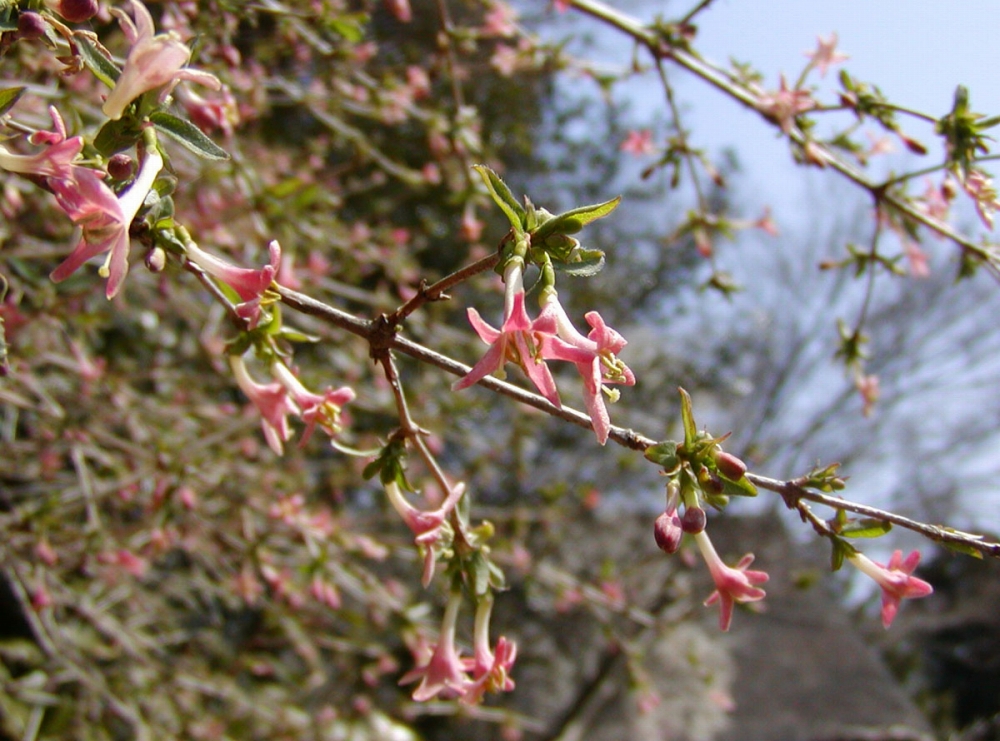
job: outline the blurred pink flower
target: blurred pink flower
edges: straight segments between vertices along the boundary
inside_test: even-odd
[[[838,40],[837,34],[833,32],[827,41],[820,37],[817,38],[817,47],[815,51],[803,53],[810,58],[810,65],[819,70],[821,76],[825,76],[829,67],[847,60],[849,56],[835,50]]]
[[[920,553],[914,549],[904,560],[901,550],[894,550],[887,567],[872,561],[862,554],[856,552],[847,559],[863,573],[872,578],[882,590],[882,604],[881,617],[884,628],[889,628],[897,613],[902,599],[926,597],[933,592],[932,585],[912,574],[920,562]]]
[[[727,566],[717,554],[705,530],[693,536],[707,564],[716,588],[704,604],[709,605],[719,602],[720,606],[720,629],[727,632],[730,626],[735,603],[744,603],[762,600],[766,595],[765,591],[756,585],[767,582],[769,577],[765,572],[759,571],[747,570],[754,560],[753,554],[747,554],[739,562],[735,568]]]
[[[627,134],[626,138],[620,146],[620,151],[636,155],[644,155],[656,153],[656,148],[652,140],[652,131],[648,129],[630,130]]]
[[[778,91],[765,93],[759,97],[756,106],[761,113],[779,125],[784,133],[789,133],[793,127],[795,117],[814,108],[815,104],[810,92],[801,88],[789,89],[784,74],[780,79],[780,87]]]
[[[101,110],[112,120],[120,119],[126,107],[134,100],[146,92],[162,88],[161,97],[169,94],[175,85],[182,80],[188,80],[218,90],[222,85],[215,76],[203,71],[184,68],[192,53],[175,32],[156,35],[152,18],[145,6],[137,0],[130,0],[134,22],[121,9],[112,8],[110,12],[118,18],[121,28],[131,45],[121,74]]]
[[[262,430],[269,445],[279,456],[283,451],[283,443],[289,439],[291,434],[287,418],[289,414],[298,415],[299,410],[291,399],[289,399],[287,390],[282,384],[274,382],[266,384],[257,383],[250,375],[242,356],[230,355],[229,360],[236,381],[242,391],[257,408],[261,416]]]

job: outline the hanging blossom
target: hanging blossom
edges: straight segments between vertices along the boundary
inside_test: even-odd
[[[268,264],[258,270],[238,267],[201,249],[195,242],[190,241],[185,244],[185,254],[188,259],[207,273],[226,284],[236,292],[242,301],[236,308],[237,314],[247,322],[248,329],[256,328],[261,316],[261,304],[277,273],[281,264],[281,248],[277,240],[272,240],[268,246],[270,259]]]
[[[551,335],[542,336],[542,357],[572,360],[584,380],[584,401],[598,441],[602,446],[606,443],[610,430],[610,419],[604,400],[606,394],[613,403],[619,399],[619,391],[606,388],[606,384],[620,384],[630,386],[635,384],[634,373],[616,356],[628,343],[617,331],[606,325],[599,313],[595,311],[588,312],[584,317],[592,329],[587,336],[582,335],[573,325],[559,301],[555,290],[549,289],[542,298],[543,308],[537,321],[541,323],[550,320],[555,324],[557,339],[553,340]],[[571,348],[577,352],[571,354],[567,348]]]
[[[762,600],[767,594],[757,585],[767,582],[770,576],[763,571],[747,570],[754,560],[753,554],[747,554],[740,560],[735,568],[727,566],[718,555],[706,532],[702,530],[693,536],[705,560],[716,587],[716,589],[703,604],[707,606],[718,602],[720,606],[720,629],[728,632],[731,622],[735,603],[748,603]]]
[[[317,425],[333,438],[342,430],[341,415],[343,406],[355,399],[355,393],[352,388],[346,386],[336,389],[329,387],[320,395],[308,390],[283,362],[275,361],[271,368],[277,380],[284,386],[294,403],[300,410],[300,418],[307,424],[300,443],[305,446]]]
[[[423,586],[428,586],[435,573],[437,552],[440,548],[450,545],[453,533],[447,520],[454,508],[458,503],[465,491],[465,484],[460,482],[452,486],[445,500],[437,509],[426,511],[418,509],[407,501],[396,481],[389,481],[383,485],[387,496],[394,508],[415,536],[415,542],[424,554],[424,567],[422,577]]]
[[[276,382],[264,384],[259,383],[252,378],[241,355],[229,355],[229,361],[236,381],[242,391],[257,408],[261,416],[262,429],[266,440],[273,451],[280,456],[283,452],[283,443],[290,439],[291,433],[288,421],[288,415],[300,415],[300,410],[291,398],[285,386]]]
[[[112,8],[110,12],[117,17],[122,30],[131,45],[121,74],[101,110],[112,120],[120,119],[126,107],[145,92],[161,89],[160,98],[166,97],[181,80],[188,80],[218,91],[222,87],[220,82],[213,74],[183,67],[190,61],[191,51],[174,31],[156,35],[152,18],[145,6],[137,0],[130,0],[134,23],[122,9]]]
[[[475,309],[470,307],[467,311],[469,320],[479,337],[490,346],[487,352],[468,374],[453,384],[453,389],[460,390],[473,385],[488,375],[496,373],[502,377],[503,366],[509,361],[519,365],[541,394],[555,406],[560,407],[561,403],[551,371],[545,363],[545,359],[559,359],[585,363],[590,359],[586,352],[572,347],[556,337],[556,323],[552,316],[530,320],[525,307],[525,294],[520,263],[513,259],[505,271],[505,304],[504,321],[499,331],[485,323]]]
[[[103,174],[87,168],[75,167],[69,177],[49,178],[48,182],[61,208],[83,232],[81,240],[73,251],[51,274],[51,279],[56,282],[62,281],[93,257],[106,252],[108,256],[98,273],[107,279],[106,294],[108,300],[117,295],[127,274],[130,246],[129,229],[163,166],[162,156],[154,148],[147,151],[139,171],[131,185],[118,196],[103,182]]]
[[[887,566],[872,561],[858,551],[848,557],[848,560],[863,573],[872,578],[882,590],[882,602],[881,617],[884,628],[888,629],[898,612],[901,600],[926,597],[933,592],[933,587],[925,581],[912,575],[920,560],[920,553],[914,549],[904,560],[901,550],[895,550]]]
[[[478,602],[474,625],[474,642],[473,661],[471,667],[473,682],[461,699],[465,704],[478,704],[486,692],[502,692],[512,691],[516,686],[509,674],[516,659],[517,650],[516,645],[501,635],[498,639],[495,649],[491,649],[489,641],[489,626],[493,603],[493,597],[488,595]]]
[[[10,152],[6,147],[0,144],[0,168],[15,173],[45,177],[66,178],[72,177],[73,169],[80,166],[74,163],[83,146],[83,139],[79,136],[68,138],[64,122],[55,107],[49,107],[49,113],[53,123],[53,131],[39,131],[27,138],[29,142],[36,145],[46,145],[41,151],[30,155],[21,155]]]
[[[468,659],[462,659],[455,644],[456,625],[458,613],[462,600],[461,592],[451,592],[442,621],[438,641],[430,655],[419,660],[418,666],[404,675],[399,681],[400,686],[421,680],[411,697],[416,701],[423,702],[439,696],[443,699],[452,699],[466,694],[474,683],[468,673],[472,668],[473,662]]]

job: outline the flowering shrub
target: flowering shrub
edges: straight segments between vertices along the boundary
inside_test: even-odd
[[[545,77],[563,68],[594,77],[599,71],[532,36],[505,2],[412,7],[404,1],[347,5],[333,2],[107,4],[29,1],[0,6],[2,242],[0,328],[5,460],[0,466],[0,564],[31,639],[18,649],[2,648],[6,730],[20,737],[59,738],[81,723],[92,738],[376,738],[403,724],[407,701],[456,700],[475,714],[489,696],[516,691],[518,636],[491,633],[492,613],[506,586],[503,565],[532,567],[510,522],[480,520],[477,486],[502,444],[499,423],[465,437],[459,420],[477,415],[479,386],[577,427],[651,462],[666,480],[666,506],[654,525],[655,543],[667,553],[700,551],[711,577],[722,631],[729,630],[737,605],[764,601],[767,571],[751,570],[752,553],[728,566],[713,547],[706,512],[724,510],[732,498],[773,493],[830,545],[835,570],[847,560],[882,589],[882,622],[888,629],[904,600],[929,596],[933,587],[915,574],[919,552],[878,565],[853,544],[899,526],[971,555],[1000,556],[1000,543],[833,496],[846,485],[834,463],[780,481],[757,473],[695,421],[691,395],[680,390],[680,440],[659,440],[613,423],[642,377],[626,363],[629,344],[593,305],[575,322],[575,303],[617,253],[598,248],[600,221],[615,219],[618,196],[554,213],[512,193],[498,171],[518,157],[519,137],[542,118]],[[852,127],[828,139],[817,136],[814,118],[837,110],[891,133],[917,154],[924,148],[896,120],[909,112],[843,71],[835,103],[824,103],[806,79],[846,62],[834,36],[820,41],[797,82],[769,89],[747,68],[713,68],[696,53],[695,9],[678,22],[643,25],[593,0],[568,0],[551,11],[575,11],[639,44],[655,66],[678,65],[761,115],[803,164],[843,175],[877,201],[871,246],[825,266],[865,272],[928,274],[922,238],[931,233],[959,251],[962,277],[998,269],[995,251],[947,222],[949,204],[963,192],[989,229],[998,200],[984,162],[994,121],[970,111],[964,89],[935,125],[948,153],[943,164],[880,184],[858,169],[878,148],[861,149]],[[705,286],[727,295],[737,288],[718,255],[719,240],[745,227],[775,233],[769,214],[742,223],[713,208],[701,181],[724,179],[677,123],[678,134],[661,143],[649,129],[629,132],[618,148],[693,186],[698,203],[675,233],[711,271]],[[853,326],[841,322],[839,352],[869,414],[878,406],[879,378],[865,370],[865,312]],[[627,596],[609,579],[598,591],[604,604],[622,607]],[[504,296],[499,328],[486,319],[496,291]],[[473,357],[474,334],[488,347],[470,368],[451,356]],[[916,196],[907,187],[933,172],[943,177]],[[417,372],[424,365],[455,375],[449,395],[441,373]],[[572,455],[601,455],[589,437]],[[545,431],[533,422],[513,440]],[[507,90],[520,105],[495,105]],[[886,255],[890,234],[903,252]]]

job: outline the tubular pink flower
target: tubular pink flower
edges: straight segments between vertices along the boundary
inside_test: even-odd
[[[592,330],[585,338],[573,325],[553,290],[543,300],[544,305],[537,322],[550,321],[555,324],[557,339],[544,338],[542,357],[549,359],[559,359],[573,361],[584,381],[584,399],[598,442],[603,446],[607,441],[611,425],[603,394],[607,394],[612,401],[617,401],[618,392],[606,389],[604,384],[621,384],[630,386],[635,384],[634,373],[616,356],[628,343],[619,333],[607,326],[597,311],[588,312],[585,317]]]
[[[505,363],[509,361],[519,365],[541,394],[556,407],[561,405],[554,379],[542,353],[544,337],[554,335],[555,327],[551,320],[537,320],[533,323],[529,318],[525,308],[525,296],[519,267],[509,268],[505,277],[505,320],[499,331],[484,322],[474,308],[468,308],[468,318],[479,337],[490,346],[487,352],[468,374],[454,384],[452,389],[459,390],[471,386],[492,373],[501,372]]]
[[[280,456],[283,451],[283,443],[289,439],[291,434],[287,418],[289,414],[299,415],[299,409],[288,396],[287,389],[280,383],[259,384],[250,375],[242,356],[230,355],[229,360],[236,381],[245,395],[257,408],[261,415],[262,430],[270,447]]]
[[[502,636],[498,638],[495,651],[489,647],[489,625],[493,604],[493,597],[485,597],[477,606],[474,628],[474,649],[472,669],[473,682],[467,693],[462,696],[462,702],[468,704],[478,704],[486,692],[512,691],[516,684],[509,675],[516,659],[516,645]]]
[[[64,177],[50,177],[48,181],[62,209],[83,231],[82,239],[70,255],[51,274],[51,279],[56,282],[62,281],[90,259],[101,253],[108,252],[108,257],[98,273],[107,278],[106,297],[113,298],[119,291],[128,271],[128,257],[130,248],[129,229],[164,164],[162,158],[155,149],[149,149],[135,180],[119,197],[102,180],[103,174],[87,168],[76,166]]]
[[[420,510],[409,503],[403,495],[398,484],[394,480],[384,484],[386,494],[391,504],[415,536],[415,543],[421,548],[424,555],[424,568],[422,576],[422,584],[426,587],[433,577],[436,564],[436,547],[443,542],[449,543],[452,536],[450,526],[446,521],[451,512],[458,503],[465,491],[465,484],[460,482],[452,487],[443,503],[437,509],[428,511]]]
[[[111,13],[117,17],[120,25],[131,46],[120,77],[106,100],[102,109],[105,115],[114,120],[120,119],[126,107],[135,99],[149,91],[162,88],[161,97],[168,95],[175,85],[182,80],[188,80],[218,90],[222,85],[215,76],[205,72],[183,68],[190,58],[191,52],[175,32],[156,35],[152,18],[145,6],[137,0],[130,0],[134,22],[120,9],[112,8]]]
[[[727,566],[718,555],[705,530],[693,536],[705,560],[717,589],[705,601],[705,606],[720,602],[720,629],[727,632],[730,626],[735,603],[744,603],[762,600],[766,595],[765,591],[757,586],[768,581],[768,575],[761,571],[746,570],[754,560],[753,554],[747,554],[739,562],[735,568]]]
[[[455,644],[456,621],[462,598],[461,592],[452,592],[445,610],[438,641],[427,663],[416,667],[401,678],[399,684],[407,684],[419,679],[420,683],[414,691],[412,696],[415,701],[421,702],[429,700],[440,695],[444,699],[463,696],[469,690],[473,683],[468,674],[470,668],[470,661],[461,658]]]
[[[185,252],[188,259],[209,274],[231,287],[243,301],[236,308],[239,315],[246,320],[250,329],[255,328],[260,318],[261,300],[277,274],[281,263],[281,247],[275,239],[269,243],[269,264],[258,270],[238,267],[201,249],[195,242],[189,241],[185,246]]]
[[[919,563],[921,557],[919,551],[914,550],[903,560],[902,550],[894,550],[887,567],[872,561],[862,554],[857,552],[848,556],[848,560],[863,573],[872,578],[882,590],[882,604],[881,617],[884,628],[889,628],[897,613],[902,599],[912,599],[925,597],[933,593],[933,587],[925,581],[912,575]]]
[[[48,145],[36,154],[28,155],[14,154],[0,144],[0,168],[12,172],[50,177],[65,178],[70,177],[74,167],[73,163],[82,150],[83,142],[81,137],[66,138],[66,128],[61,116],[54,107],[50,107],[49,112],[53,122],[53,132],[37,132],[28,139],[31,143]]]
[[[350,388],[345,386],[338,389],[328,388],[322,395],[313,393],[305,387],[284,363],[277,361],[272,364],[272,371],[279,382],[286,388],[294,403],[301,411],[301,419],[307,424],[300,445],[305,445],[318,424],[331,437],[335,437],[341,431],[340,414],[343,407],[355,398],[355,392]]]

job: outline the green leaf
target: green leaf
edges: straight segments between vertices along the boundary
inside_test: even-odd
[[[108,86],[113,88],[121,74],[121,70],[111,60],[92,32],[82,31],[76,31],[73,36],[83,62],[99,80]]]
[[[950,550],[974,557],[975,558],[982,560],[984,557],[981,551],[980,551],[970,544],[961,542],[944,541],[940,541],[942,545],[943,545]]]
[[[479,173],[487,187],[494,201],[507,217],[515,231],[523,231],[525,212],[524,208],[519,204],[503,181],[492,169],[484,165],[476,165],[472,167]]]
[[[116,121],[109,121],[103,125],[94,140],[94,146],[104,157],[109,157],[117,153],[130,148],[142,137],[142,130],[132,117],[127,116]]]
[[[14,106],[26,89],[27,88],[23,86],[1,89],[0,92],[0,116],[4,115]]]
[[[723,493],[729,496],[734,496],[755,497],[758,493],[757,487],[744,476],[737,480],[730,480],[721,474],[716,472],[723,484]]]
[[[364,39],[365,28],[368,18],[366,14],[358,13],[353,14],[343,14],[326,21],[327,30],[340,36],[351,43],[358,43]]]
[[[874,538],[879,537],[889,532],[892,528],[891,523],[872,518],[865,518],[844,527],[840,530],[840,535],[853,538]]]
[[[831,554],[831,571],[838,571],[842,566],[845,558],[855,554],[858,551],[846,541],[841,538],[835,536],[831,538],[832,549]]]
[[[576,251],[579,258],[568,262],[560,262],[554,263],[554,267],[562,272],[575,277],[590,277],[600,272],[605,267],[605,252],[598,250],[581,250]]]
[[[543,223],[532,233],[533,241],[544,240],[552,234],[573,234],[580,231],[586,225],[609,214],[617,208],[621,201],[620,196],[603,203],[580,207],[554,216]]]
[[[685,434],[685,447],[692,447],[697,439],[697,429],[693,414],[693,407],[690,395],[682,388],[678,388],[681,399],[681,410],[683,426]]]
[[[189,121],[177,117],[163,111],[158,111],[151,114],[149,118],[156,128],[174,138],[191,151],[202,158],[216,161],[229,159],[229,154],[215,143],[196,126]]]
[[[644,453],[646,459],[664,468],[665,472],[669,474],[675,472],[680,465],[680,459],[677,455],[677,443],[674,441],[663,441],[647,448]]]

